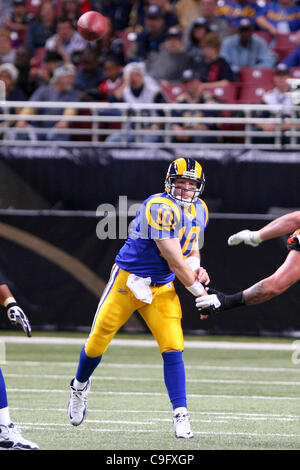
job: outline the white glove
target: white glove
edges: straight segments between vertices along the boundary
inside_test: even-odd
[[[196,303],[196,308],[200,310],[207,309],[205,308],[213,307],[214,309],[218,309],[221,305],[221,303],[216,294],[212,294],[210,295],[206,295],[199,297],[197,297],[195,301]]]
[[[7,314],[9,319],[12,324],[20,324],[23,330],[29,338],[32,336],[30,323],[27,317],[23,311],[17,304],[16,302],[12,302],[7,305]]]
[[[251,231],[246,229],[235,234],[234,234],[228,238],[228,245],[232,246],[237,245],[243,242],[247,245],[249,245],[253,247],[256,247],[262,242],[259,231]]]

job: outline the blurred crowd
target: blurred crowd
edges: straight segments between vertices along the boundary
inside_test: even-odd
[[[236,102],[284,103],[288,106],[286,94],[288,87],[287,80],[300,64],[300,6],[295,0],[257,1],[241,0],[44,0],[0,0],[0,78],[5,84],[5,99],[11,101],[28,101],[28,106],[13,111],[18,114],[18,119],[13,126],[21,138],[23,129],[28,127],[28,121],[21,116],[35,113],[32,101],[100,101],[137,103],[162,103],[170,101],[183,103]],[[79,15],[91,10],[97,11],[108,17],[109,31],[99,41],[86,42],[75,29]],[[266,90],[252,101],[251,95],[240,96],[237,92],[243,82],[253,84],[256,80],[243,75],[243,71],[248,69],[261,70],[260,86],[267,82]],[[55,131],[69,126],[65,119],[53,123],[53,130],[46,138],[66,138],[64,134]],[[235,92],[230,98],[212,93],[217,88],[225,88],[231,85]],[[74,114],[72,107],[62,110],[51,110],[51,114]],[[173,129],[178,131],[177,140],[190,140],[185,136],[180,136],[180,124],[174,124]],[[212,130],[214,126],[198,125],[198,130]],[[120,139],[116,133],[108,137],[113,141]],[[175,97],[171,90],[175,84],[178,92]],[[209,137],[199,137],[200,141],[210,142]],[[149,141],[159,138],[149,134]],[[42,122],[33,126],[44,127]]]

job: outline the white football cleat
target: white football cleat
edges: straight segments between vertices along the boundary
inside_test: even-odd
[[[187,413],[185,412],[180,412],[173,416],[174,431],[175,433],[175,438],[192,438],[195,436],[194,435],[191,429],[189,417]]]
[[[14,427],[13,423],[10,423],[8,426],[0,425],[0,450],[37,450],[39,449],[38,445],[34,443],[23,438],[19,429]]]
[[[91,385],[91,380],[89,379],[87,383],[83,389],[76,389],[73,384],[75,383],[73,378],[70,384],[71,391],[70,398],[68,408],[68,414],[70,421],[72,425],[76,426],[80,425],[83,421],[87,413],[87,401],[88,393],[90,389]]]

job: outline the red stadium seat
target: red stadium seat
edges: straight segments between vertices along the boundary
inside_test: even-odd
[[[272,84],[264,84],[258,85],[246,83],[247,84],[242,85],[241,88],[238,102],[243,103],[254,104],[258,104],[262,103],[262,98],[265,92],[273,88],[275,86]]]
[[[238,91],[238,84],[234,83],[230,83],[226,86],[217,86],[213,88],[203,88],[205,89],[212,92],[215,98],[225,103],[235,103],[237,99]]]
[[[175,103],[178,96],[184,92],[184,85],[180,83],[174,84],[167,83],[162,83],[161,86],[163,94],[166,100],[171,103]]]
[[[269,84],[269,83],[273,84],[274,69],[267,69],[255,67],[251,68],[252,67],[244,67],[240,69],[239,75],[239,79],[242,84],[249,83],[255,84],[258,85],[262,85]]]
[[[296,37],[296,35],[292,33],[287,33],[289,34],[280,34],[276,35],[275,39],[275,43],[273,47],[273,49],[278,55],[278,62],[282,61],[285,57],[291,53],[297,46]]]
[[[124,51],[125,57],[127,61],[130,56],[131,50],[137,36],[135,32],[131,30],[132,31],[116,31],[115,33],[116,37],[122,40]]]

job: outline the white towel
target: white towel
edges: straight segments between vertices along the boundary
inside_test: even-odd
[[[131,291],[137,299],[149,304],[153,303],[152,302],[152,292],[149,286],[150,286],[151,282],[151,277],[144,278],[137,276],[134,274],[130,274],[128,277],[126,284],[127,286]]]

